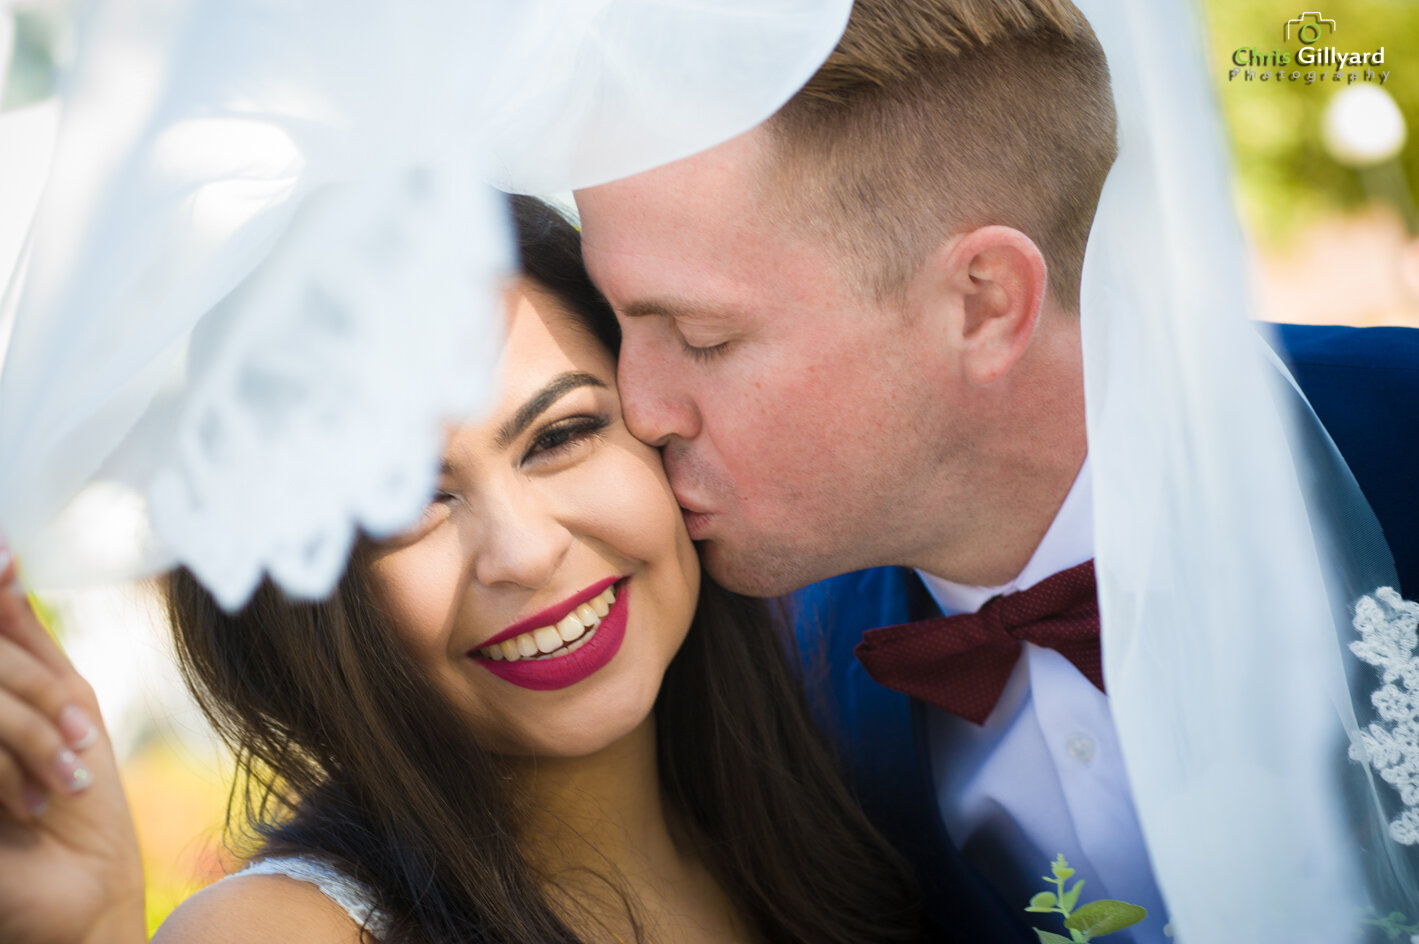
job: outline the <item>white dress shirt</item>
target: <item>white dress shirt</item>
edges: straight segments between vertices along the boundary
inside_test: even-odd
[[[1011,902],[1024,908],[1034,893],[1053,888],[1042,879],[1056,855],[1063,853],[1084,884],[1079,902],[1111,897],[1143,906],[1150,912],[1146,922],[1106,938],[1123,944],[1169,944],[1170,931],[1137,820],[1106,697],[1060,653],[1027,642],[999,701],[982,726],[928,705],[929,743],[939,806],[947,831],[969,861]],[[1093,558],[1091,479],[1087,459],[1048,531],[1019,577],[1002,587],[983,588],[957,584],[917,571],[944,614],[974,612],[994,596],[1026,589],[1052,575]],[[1035,927],[1067,935],[1059,915],[1025,914]]]

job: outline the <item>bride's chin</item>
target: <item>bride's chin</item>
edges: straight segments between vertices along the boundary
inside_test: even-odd
[[[522,757],[575,759],[602,753],[648,728],[653,734],[653,712],[660,682],[658,677],[652,680],[607,679],[607,685],[590,687],[573,697],[545,697],[548,693],[536,693],[531,699],[520,699],[519,712],[497,731],[479,730],[480,739],[495,753],[510,757]]]
[[[585,718],[547,726],[536,732],[527,732],[501,754],[509,758],[548,760],[574,760],[588,758],[609,751],[632,747],[644,738],[653,743],[654,723],[650,707],[642,711],[622,714],[614,718]]]

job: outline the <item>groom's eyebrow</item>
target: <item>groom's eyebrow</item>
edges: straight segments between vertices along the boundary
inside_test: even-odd
[[[733,312],[712,306],[698,303],[687,299],[646,299],[629,302],[617,311],[626,318],[653,317],[689,317],[728,318]]]
[[[596,376],[583,372],[569,372],[557,376],[526,401],[513,416],[499,427],[496,438],[498,448],[506,448],[519,436],[544,412],[570,391],[585,386],[590,386],[605,389],[607,385]]]
[[[626,317],[631,318],[663,316],[672,316],[679,306],[656,300],[638,300],[628,304],[619,312]]]

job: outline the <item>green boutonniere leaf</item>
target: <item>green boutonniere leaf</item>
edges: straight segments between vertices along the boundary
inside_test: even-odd
[[[1058,910],[1056,906],[1058,900],[1055,894],[1050,892],[1041,892],[1036,894],[1031,898],[1029,906],[1024,909],[1028,912],[1047,913],[1054,913]]]
[[[1061,902],[1061,906],[1065,912],[1073,912],[1076,906],[1080,892],[1084,884],[1084,880],[1080,879],[1062,896]]]
[[[1073,944],[1070,938],[1044,930],[1035,929],[1040,944]]]
[[[1088,944],[1095,938],[1136,924],[1148,917],[1145,908],[1125,902],[1106,899],[1088,903],[1075,910],[1085,880],[1079,879],[1066,890],[1067,880],[1077,874],[1061,853],[1051,864],[1051,876],[1043,876],[1041,880],[1056,887],[1054,891],[1042,891],[1033,895],[1025,912],[1056,914],[1062,916],[1065,929],[1070,932],[1068,937],[1040,929],[1034,929],[1041,944]]]
[[[1115,900],[1104,899],[1088,903],[1072,913],[1064,922],[1066,928],[1079,931],[1092,938],[1117,931],[1138,923],[1148,916],[1145,909],[1137,905]]]

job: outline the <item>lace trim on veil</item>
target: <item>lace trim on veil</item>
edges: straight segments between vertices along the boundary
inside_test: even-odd
[[[1349,644],[1356,657],[1382,671],[1382,685],[1371,694],[1371,702],[1381,720],[1357,732],[1349,751],[1351,759],[1367,764],[1398,792],[1406,810],[1388,824],[1391,839],[1405,846],[1419,845],[1419,656],[1414,652],[1419,643],[1419,603],[1405,600],[1392,588],[1382,587],[1357,602],[1353,624],[1362,639]]]

